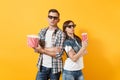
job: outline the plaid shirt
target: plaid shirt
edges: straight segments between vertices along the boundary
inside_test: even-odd
[[[62,60],[62,56],[61,56],[63,52],[63,43],[65,39],[65,36],[63,32],[61,31],[63,30],[61,30],[57,27],[53,34],[52,35],[52,43],[53,47],[61,47],[62,48],[60,53],[56,53],[56,58],[53,58],[52,56],[52,68],[53,72],[52,70],[53,73],[57,73],[61,71],[62,71],[62,65],[63,67]],[[41,40],[45,40],[45,35],[48,29],[49,28],[45,28],[40,31],[39,36]],[[40,71],[41,71],[42,62],[43,58],[43,55],[41,54],[40,53],[37,66]]]

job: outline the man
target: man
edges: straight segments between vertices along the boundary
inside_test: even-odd
[[[63,46],[63,42],[65,38],[65,36],[63,32],[58,28],[57,23],[61,20],[59,19],[60,15],[59,12],[55,9],[50,9],[48,13],[48,23],[49,23],[48,27],[41,30],[39,34],[40,40],[45,42],[45,46],[44,49],[42,45],[41,47],[40,45],[34,49],[39,53],[40,53],[40,56],[38,62],[38,68],[39,70],[37,74],[36,80],[49,80],[47,79],[54,80],[59,80],[62,68],[62,60],[61,56],[63,51],[62,46]]]

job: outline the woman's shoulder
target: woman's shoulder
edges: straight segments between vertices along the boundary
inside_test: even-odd
[[[68,43],[72,41],[69,39],[65,39],[65,41],[63,42]]]
[[[70,39],[66,39],[64,42],[64,45],[71,45],[72,41]]]

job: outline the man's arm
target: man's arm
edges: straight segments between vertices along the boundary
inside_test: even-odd
[[[57,44],[58,48],[59,46],[60,48],[61,49],[59,53],[56,53],[56,58],[58,59],[62,57],[64,49],[63,51],[63,43],[65,39],[66,36],[65,35],[62,31],[61,34],[59,37],[59,42],[58,40],[59,44]]]
[[[43,48],[40,46],[39,46],[35,48],[36,52],[46,54],[53,57],[56,57],[56,53],[59,53],[61,50],[61,48],[57,47],[47,48]]]
[[[40,53],[43,53],[53,57],[56,58],[62,57],[61,56],[63,52],[63,48],[61,47],[63,47],[63,43],[65,39],[65,37],[64,33],[61,33],[59,36],[58,40],[58,44],[55,46],[57,47],[45,48],[44,49],[40,47],[40,46],[35,49]]]
[[[50,56],[55,57],[56,57],[56,53],[58,53],[62,50],[61,49],[60,47],[53,47],[51,48],[44,48],[44,53]]]

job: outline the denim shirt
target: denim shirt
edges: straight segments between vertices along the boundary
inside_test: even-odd
[[[67,46],[71,46],[72,48],[75,52],[75,53],[79,53],[78,52],[81,48],[82,47],[81,44],[80,40],[75,37],[73,40],[73,38],[69,38],[64,41],[64,49],[66,45]]]

